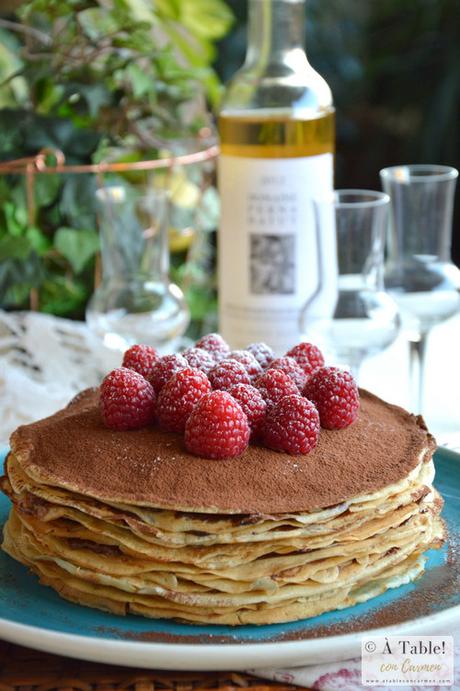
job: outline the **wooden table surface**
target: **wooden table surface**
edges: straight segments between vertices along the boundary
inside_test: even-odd
[[[239,672],[167,672],[121,667],[90,662],[44,653],[5,642],[0,640],[0,691],[51,691],[55,689],[65,691],[109,691],[117,689],[131,689],[135,691],[159,691],[164,689],[174,691],[199,691],[203,689],[220,689],[220,691],[233,691],[250,687],[252,691],[292,691],[303,688],[259,679]]]

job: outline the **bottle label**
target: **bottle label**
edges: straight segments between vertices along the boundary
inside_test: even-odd
[[[280,354],[300,340],[299,318],[302,307],[318,285],[318,250],[316,243],[312,198],[324,195],[333,189],[333,153],[326,153],[315,156],[292,158],[258,159],[227,155],[221,155],[219,161],[219,186],[221,201],[221,218],[219,236],[219,280],[220,330],[224,338],[235,348],[243,348],[253,341],[266,341]]]

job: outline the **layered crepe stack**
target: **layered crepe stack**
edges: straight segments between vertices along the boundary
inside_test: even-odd
[[[307,456],[293,457],[251,445],[241,457],[220,461],[197,458],[184,451],[181,437],[154,429],[118,433],[105,428],[99,416],[97,391],[86,391],[60,413],[14,432],[2,485],[14,504],[4,531],[3,549],[38,575],[41,581],[71,601],[121,614],[129,612],[155,618],[171,617],[189,622],[224,624],[263,624],[308,618],[329,610],[351,606],[418,577],[423,570],[423,552],[442,543],[444,526],[438,515],[443,502],[432,486],[434,441],[420,419],[361,390],[360,419],[342,432],[322,430],[318,447]]]

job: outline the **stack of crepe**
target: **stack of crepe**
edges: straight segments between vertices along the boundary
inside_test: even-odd
[[[442,544],[444,527],[438,515],[443,503],[433,486],[433,442],[422,421],[362,390],[360,416],[356,423],[341,432],[322,430],[318,447],[307,456],[292,457],[252,445],[242,456],[222,462],[193,457],[183,449],[181,437],[151,428],[132,432],[114,432],[105,428],[98,412],[98,392],[86,391],[62,411],[49,418],[18,429],[13,435],[2,486],[14,504],[4,531],[3,549],[38,575],[41,581],[71,601],[120,614],[133,613],[155,618],[166,617],[195,623],[238,624],[264,624],[302,619],[361,602],[418,577],[423,571],[424,551]]]

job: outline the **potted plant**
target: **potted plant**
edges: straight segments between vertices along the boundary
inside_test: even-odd
[[[202,132],[210,134],[211,123],[208,108],[218,98],[220,83],[211,66],[215,41],[227,32],[233,17],[224,0],[67,0],[30,0],[8,5],[8,14],[0,17],[0,161],[34,155],[45,146],[63,151],[67,164],[92,163],[107,159],[129,162],[180,153]],[[99,248],[94,206],[95,178],[90,175],[35,175],[34,213],[28,212],[24,177],[10,174],[0,176],[0,306],[17,309],[29,306],[30,294],[35,295],[38,310],[80,318],[94,286],[94,262]],[[191,247],[189,238],[171,228],[174,276],[186,285],[193,317],[200,318],[212,307],[213,296],[203,263],[203,256],[209,259],[210,245],[201,238]],[[194,203],[194,181],[179,170],[174,178],[172,193],[179,208]],[[212,188],[200,211],[204,228],[210,229],[215,224],[216,196]]]

